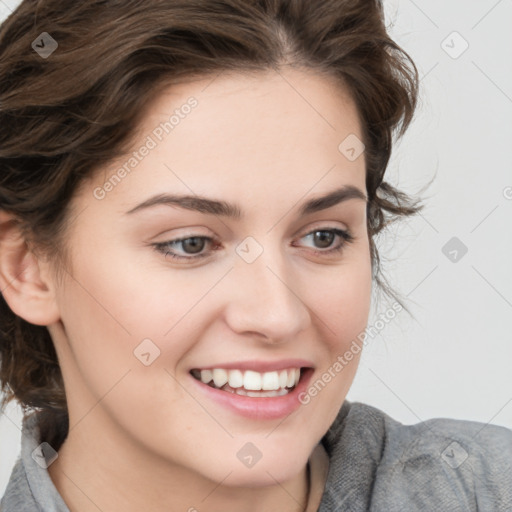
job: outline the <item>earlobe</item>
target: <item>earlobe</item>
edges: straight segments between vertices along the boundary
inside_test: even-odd
[[[20,231],[15,221],[15,217],[7,212],[0,210],[0,289],[5,300],[14,313],[28,322],[35,325],[49,325],[59,320],[60,316],[55,297],[53,284],[46,275],[41,272],[43,265],[29,248]]]

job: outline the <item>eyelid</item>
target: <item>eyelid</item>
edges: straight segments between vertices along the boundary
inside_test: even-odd
[[[346,224],[341,223],[342,227],[335,225],[330,225],[328,221],[324,221],[320,220],[322,221],[317,221],[307,227],[307,228],[299,230],[294,237],[302,237],[307,235],[315,231],[330,230],[334,230],[338,229],[346,232],[350,232],[350,230]]]

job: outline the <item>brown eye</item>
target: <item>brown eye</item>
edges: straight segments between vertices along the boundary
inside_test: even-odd
[[[313,253],[320,255],[330,255],[336,253],[341,252],[347,244],[353,241],[354,237],[347,231],[335,228],[331,228],[327,229],[317,229],[307,234],[303,238],[311,237],[316,248],[325,250],[314,250]],[[341,240],[337,245],[329,249],[332,245],[336,237],[340,238]]]
[[[323,230],[319,230],[314,232],[314,240],[317,245],[321,248],[328,248],[332,243],[335,238],[335,234],[330,231]]]
[[[181,241],[182,246],[186,253],[193,254],[199,253],[204,248],[205,244],[203,237],[195,237],[191,238],[188,238]]]
[[[210,237],[198,236],[196,237],[190,237],[152,244],[157,251],[173,259],[184,260],[195,260],[206,257],[210,254],[207,252],[202,252],[207,244],[212,244],[216,241]],[[181,246],[183,254],[177,253],[175,249],[172,248]]]

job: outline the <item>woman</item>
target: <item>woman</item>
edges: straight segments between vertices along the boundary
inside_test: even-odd
[[[345,400],[359,361],[374,283],[394,295],[381,280],[374,238],[389,221],[418,212],[420,206],[384,180],[393,134],[404,134],[416,106],[418,78],[413,61],[386,35],[381,4],[375,1],[308,0],[94,1],[66,5],[55,0],[36,5],[25,0],[2,26],[0,53],[0,113],[2,127],[0,149],[0,283],[2,291],[1,377],[7,397],[33,410],[24,418],[21,453],[2,501],[2,510],[138,510],[173,511],[496,510],[511,510],[511,432],[503,427],[440,419],[405,427],[375,408]]]

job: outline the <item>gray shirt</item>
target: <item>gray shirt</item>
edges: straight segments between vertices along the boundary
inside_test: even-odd
[[[329,457],[329,468],[320,506],[318,512],[348,511],[397,512],[433,511],[452,512],[512,512],[512,430],[503,427],[476,422],[448,419],[432,419],[412,425],[403,425],[376,408],[361,403],[345,401],[334,422],[321,441]],[[35,412],[23,419],[23,427],[21,453],[14,467],[3,498],[0,502],[0,512],[70,512],[54,485],[44,464],[38,464],[31,455],[41,442]]]

